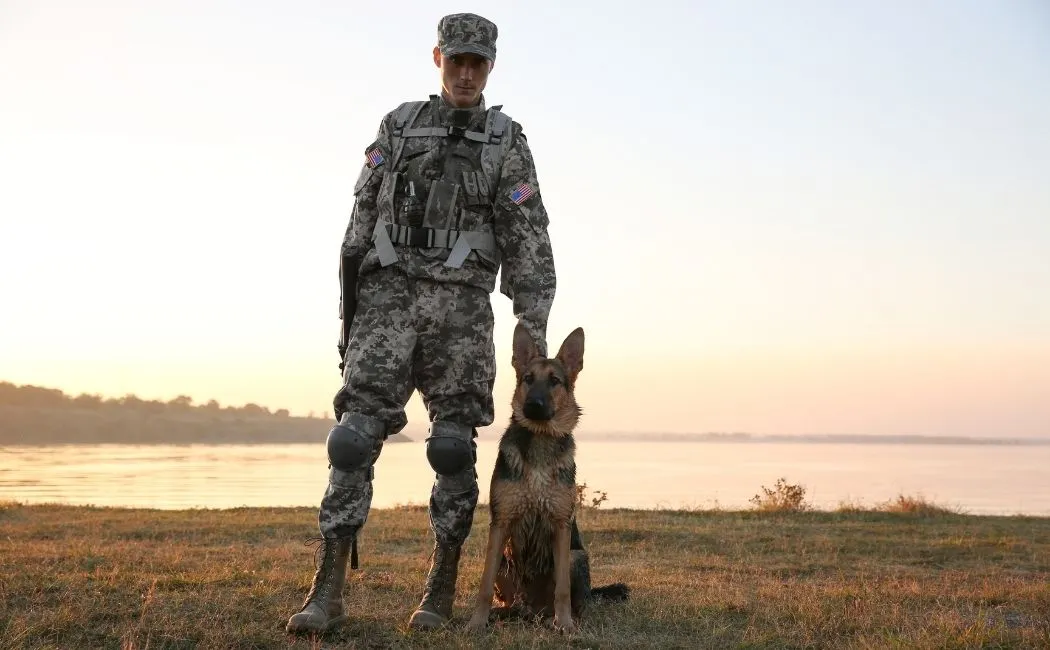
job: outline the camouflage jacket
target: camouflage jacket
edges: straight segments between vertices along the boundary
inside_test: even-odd
[[[375,141],[365,149],[365,160],[354,189],[354,207],[342,246],[342,255],[359,258],[361,276],[393,263],[409,276],[478,287],[492,292],[502,265],[501,292],[512,300],[514,315],[528,328],[546,355],[546,326],[556,289],[556,275],[548,225],[532,155],[520,124],[500,112],[498,107],[486,109],[483,96],[479,107],[455,110],[436,95],[428,101],[406,103],[383,116]]]

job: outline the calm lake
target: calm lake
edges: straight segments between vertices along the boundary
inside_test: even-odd
[[[973,514],[1050,516],[1050,445],[1032,446],[945,444],[872,444],[773,442],[659,442],[579,440],[578,480],[608,493],[604,507],[657,508],[749,508],[748,499],[781,477],[807,488],[807,500],[820,509],[832,509],[844,501],[871,506],[901,494],[917,496]],[[317,506],[328,478],[324,443],[307,445],[130,445],[0,446],[0,500],[172,509],[253,506]],[[376,467],[374,507],[426,503],[434,475],[425,458],[424,442],[387,444]],[[479,469],[482,501],[487,501],[489,476],[494,463],[496,440],[479,440]]]

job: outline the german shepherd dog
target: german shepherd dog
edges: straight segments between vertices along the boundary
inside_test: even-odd
[[[586,604],[595,599],[624,600],[630,589],[622,583],[591,589],[589,563],[574,516],[577,500],[574,430],[582,412],[574,397],[575,383],[583,366],[584,332],[580,327],[568,335],[554,359],[541,356],[529,332],[519,323],[514,331],[512,361],[517,380],[509,426],[502,435],[490,485],[490,523],[484,568],[474,611],[466,629],[479,632],[487,626],[494,596],[504,609],[521,608],[529,615],[554,616],[554,626],[570,634],[577,628],[572,616],[580,617]]]

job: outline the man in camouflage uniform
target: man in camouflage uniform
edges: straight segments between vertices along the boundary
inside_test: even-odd
[[[433,59],[441,74],[441,93],[423,101],[405,103],[383,117],[375,141],[364,149],[365,161],[354,189],[355,203],[341,251],[343,337],[340,344],[344,383],[334,400],[337,423],[328,436],[329,482],[318,513],[323,555],[303,608],[288,620],[288,632],[319,632],[345,622],[342,595],[350,546],[367,519],[371,501],[373,471],[386,437],[402,430],[408,424],[404,408],[414,390],[419,390],[431,421],[425,454],[436,473],[429,503],[430,524],[436,540],[421,603],[409,621],[413,629],[431,629],[445,624],[450,618],[462,545],[470,532],[479,492],[475,467],[477,429],[494,421],[493,390],[496,368],[490,295],[502,264],[501,291],[512,300],[514,315],[526,326],[546,355],[546,323],[557,286],[553,256],[533,158],[521,127],[496,107],[486,108],[483,91],[495,60],[497,25],[475,14],[453,14],[440,19]],[[347,315],[347,305],[356,302],[356,312]]]

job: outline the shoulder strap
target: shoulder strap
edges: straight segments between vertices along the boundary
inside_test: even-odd
[[[484,173],[489,181],[490,200],[495,200],[495,194],[498,189],[502,169],[502,165],[511,144],[511,132],[512,122],[511,117],[501,111],[502,104],[489,109],[486,122],[486,132],[489,137],[483,145],[480,162]]]
[[[395,112],[393,127],[391,133],[391,158],[389,166],[394,167],[399,159],[404,145],[404,141],[403,137],[406,126],[412,124],[418,114],[428,102],[426,101],[414,101],[402,103]]]

